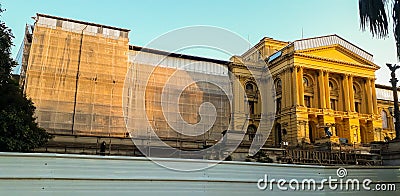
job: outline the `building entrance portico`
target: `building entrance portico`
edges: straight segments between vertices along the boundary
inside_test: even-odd
[[[358,144],[381,140],[377,131],[382,130],[382,121],[378,112],[377,99],[375,85],[375,71],[380,68],[372,62],[372,55],[357,47],[336,35],[297,40],[291,43],[282,42],[268,38],[263,39],[251,49],[238,58],[248,60],[257,59],[254,55],[259,52],[265,57],[274,80],[276,92],[277,114],[277,120],[271,142],[276,146],[280,145],[281,140],[285,140],[289,146],[295,146],[307,143],[325,143],[323,142]],[[287,133],[284,138],[279,129],[286,129]]]

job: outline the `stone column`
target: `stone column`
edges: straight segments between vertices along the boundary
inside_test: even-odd
[[[346,75],[345,73],[343,81],[344,87],[343,91],[344,93],[344,111],[350,111],[350,107],[349,90],[349,81],[347,73]]]
[[[367,78],[366,81],[365,85],[366,93],[366,97],[367,105],[366,103],[367,108],[367,112],[368,114],[372,114],[373,112],[372,96],[371,89],[371,79]]]
[[[287,68],[286,70],[286,74],[284,75],[286,75],[285,79],[286,77],[286,81],[287,87],[288,87],[286,92],[287,92],[288,95],[290,95],[293,91],[291,76],[291,72],[290,68]],[[290,107],[293,105],[292,98],[291,96],[285,96],[287,97],[287,106]]]
[[[327,109],[331,109],[330,102],[330,96],[329,81],[329,73],[327,70],[324,78],[325,92],[325,96],[326,100],[325,98],[326,107]]]
[[[281,74],[279,75],[281,75],[282,87],[282,99],[281,97],[282,105],[282,109],[288,107],[289,105],[288,96],[284,96],[291,91],[289,89],[290,83],[288,83],[287,70],[285,70],[287,69],[283,70]]]
[[[232,127],[230,127],[230,130],[238,130],[236,131],[242,130],[242,127],[246,120],[246,110],[245,105],[246,105],[244,97],[245,97],[245,92],[243,87],[240,81],[240,76],[235,74],[236,70],[232,70],[230,74],[229,75],[232,82],[233,91],[232,108],[232,116],[233,122],[231,123]]]
[[[354,96],[353,81],[353,77],[351,74],[349,77],[348,83],[349,81],[349,94],[350,110],[351,112],[355,112],[355,107]]]
[[[319,70],[318,76],[319,90],[320,105],[321,109],[322,109],[326,108],[325,95],[325,88],[323,74],[323,70]]]
[[[378,114],[377,99],[376,94],[375,83],[375,79],[371,79],[371,83],[372,95],[373,111],[374,114]]]
[[[293,104],[297,105],[301,104],[300,103],[298,92],[299,91],[298,88],[297,81],[298,83],[297,76],[298,73],[297,70],[298,67],[297,66],[293,66],[292,71],[292,83],[293,89],[292,96],[295,103]]]
[[[299,102],[301,106],[304,106],[304,92],[303,77],[303,67],[300,66],[299,69],[298,83],[299,89],[298,87],[299,91]]]

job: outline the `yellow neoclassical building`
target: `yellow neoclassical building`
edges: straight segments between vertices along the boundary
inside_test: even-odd
[[[306,143],[324,143],[328,141],[335,143],[341,142],[351,144],[369,143],[373,141],[383,141],[385,137],[393,138],[393,122],[388,112],[393,99],[389,88],[381,85],[379,87],[379,105],[376,92],[375,73],[380,67],[373,63],[373,56],[367,52],[337,35],[325,36],[298,40],[291,42],[278,41],[271,38],[264,38],[252,48],[242,55],[232,58],[233,63],[241,64],[241,62],[256,61],[261,58],[265,60],[274,80],[276,95],[276,120],[268,141],[268,145],[280,146],[284,143],[290,146],[300,145]],[[243,72],[239,65],[237,73]],[[245,86],[247,82],[245,78],[242,82]],[[255,127],[258,120],[253,119]],[[253,104],[254,100],[249,100],[249,104]]]
[[[84,153],[88,153],[87,148],[96,148],[101,138],[107,138],[107,142],[120,145],[132,145],[131,137],[140,138],[147,134],[148,129],[126,130],[129,122],[141,125],[140,120],[146,118],[162,139],[177,148],[196,149],[215,144],[227,129],[239,130],[246,124],[246,136],[241,145],[247,147],[254,138],[261,137],[268,138],[265,146],[278,147],[285,145],[293,146],[331,142],[335,143],[360,144],[383,140],[394,137],[393,122],[389,109],[393,103],[390,88],[375,84],[375,72],[380,67],[373,63],[373,56],[367,52],[336,35],[325,36],[286,42],[266,37],[242,55],[234,56],[228,61],[224,61],[196,56],[172,53],[129,45],[129,30],[110,26],[46,15],[38,14],[34,25],[27,25],[23,48],[19,61],[22,66],[20,81],[25,93],[31,98],[37,107],[36,114],[39,125],[55,136],[51,144],[73,145],[75,151],[77,143],[82,143]],[[228,71],[234,74],[239,80],[245,91],[237,91],[236,85],[233,92],[234,102],[230,109],[228,97],[215,86],[204,83],[200,83],[190,86],[182,93],[178,108],[173,108],[174,103],[168,103],[166,112],[162,108],[160,95],[170,76],[181,64],[200,64],[208,69],[201,70],[194,69],[184,70],[183,78],[189,75],[193,78],[209,78],[220,80],[222,85],[229,77]],[[260,125],[261,112],[260,93],[266,90],[260,88],[245,64],[261,60],[266,63],[272,76],[268,82],[273,83],[276,94],[274,96],[275,118],[268,121],[272,130],[269,135],[257,135],[256,131]],[[201,122],[197,110],[203,102],[210,102],[215,106],[216,110],[215,123],[207,133],[194,137],[187,137],[175,132],[165,118],[166,113],[173,122],[178,122],[179,117],[190,124]],[[142,88],[144,77],[155,66],[151,63],[158,59],[164,59],[163,65],[154,71],[145,96],[138,97],[135,90]],[[128,115],[140,113],[131,104],[144,101],[148,109],[143,113],[147,116]],[[234,117],[249,113],[246,123]],[[174,85],[179,86],[185,81],[177,80],[168,90],[175,92]],[[146,56],[146,60],[140,61],[135,58],[139,52]],[[127,81],[136,82],[136,86],[128,88],[123,84]],[[133,74],[130,78],[126,78],[127,73]],[[254,67],[256,71],[264,67]],[[208,127],[207,122],[200,125]]]

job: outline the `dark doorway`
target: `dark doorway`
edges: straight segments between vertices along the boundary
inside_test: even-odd
[[[308,124],[309,128],[309,138],[311,143],[314,143],[315,142],[314,133],[313,125],[314,123],[313,122],[309,122]]]

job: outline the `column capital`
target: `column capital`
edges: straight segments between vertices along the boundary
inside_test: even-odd
[[[304,67],[301,65],[295,64],[294,63],[292,67],[295,68]]]
[[[344,73],[342,74],[349,77],[353,77],[355,75],[351,73]]]
[[[300,65],[297,65],[293,68],[297,69],[298,72],[302,70],[303,70],[304,66]]]
[[[330,70],[329,72],[327,69],[318,69],[318,73],[321,74],[329,74]]]
[[[366,82],[370,81],[368,82],[374,81],[377,79],[374,77],[366,77],[364,78]]]
[[[325,71],[326,77],[330,77],[329,76],[330,71],[326,70]]]
[[[294,65],[290,67],[290,71],[293,72],[293,71],[297,71],[297,69],[301,66],[298,65]]]

